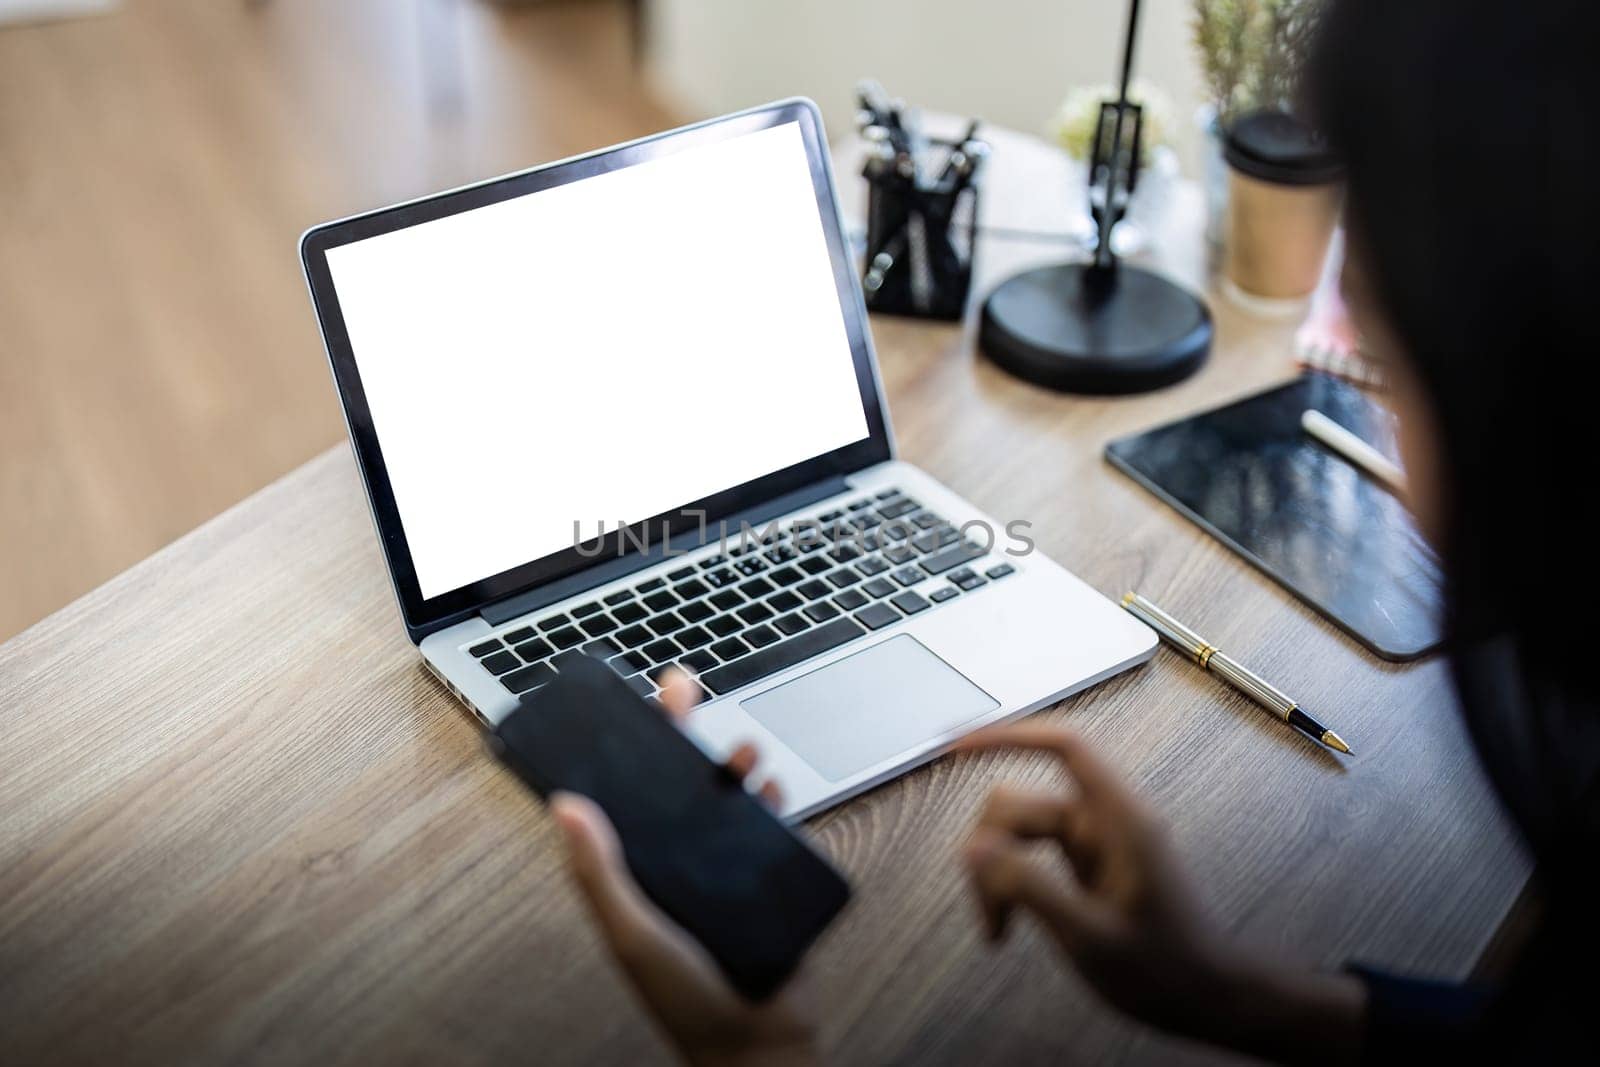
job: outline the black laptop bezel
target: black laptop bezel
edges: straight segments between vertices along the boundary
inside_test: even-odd
[[[698,528],[702,511],[715,538],[717,521],[814,483],[852,473],[891,458],[893,451],[857,278],[840,224],[821,118],[813,102],[799,99],[776,103],[418,200],[314,227],[301,238],[301,257],[351,439],[408,633],[414,642],[488,605],[621,556],[647,531],[655,544],[664,529],[675,535]],[[535,560],[431,598],[422,597],[411,554],[325,255],[336,247],[572,182],[702,145],[790,123],[798,123],[805,144],[820,219],[828,247],[868,431],[862,440],[634,524],[626,536],[622,530]],[[739,269],[760,269],[759,253]]]

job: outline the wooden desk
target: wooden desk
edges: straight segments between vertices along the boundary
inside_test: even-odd
[[[667,1058],[579,912],[550,824],[533,798],[485,753],[474,725],[424,670],[401,630],[348,448],[340,445],[0,648],[0,1057],[9,1062],[621,1063]],[[975,357],[969,336],[952,327],[882,319],[874,326],[902,452],[999,517],[1032,519],[1039,546],[1109,595],[1138,586],[1326,714],[1358,752],[1347,764],[1319,751],[1169,654],[1040,716],[1076,726],[1166,814],[1219,922],[1233,935],[1314,964],[1353,958],[1458,977],[1469,969],[1524,883],[1529,869],[1478,771],[1438,662],[1403,668],[1379,662],[1100,460],[1106,440],[1287,377],[1287,326],[1253,322],[1216,298],[1218,351],[1197,378],[1149,397],[1098,401],[1052,395],[1012,380]],[[859,897],[811,960],[830,1050],[843,1062],[1211,1059],[1119,1020],[1092,999],[1031,928],[996,952],[984,944],[953,855],[991,783],[1054,781],[1048,761],[1018,754],[942,760],[813,821],[809,830],[854,880]],[[1050,250],[995,250],[991,265]]]

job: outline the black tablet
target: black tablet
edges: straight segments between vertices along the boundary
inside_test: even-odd
[[[1293,382],[1202,414],[1108,444],[1107,459],[1386,660],[1409,661],[1436,649],[1441,639],[1442,576],[1436,555],[1420,535],[1405,505],[1369,475],[1308,437],[1300,426],[1303,412],[1315,408],[1392,458],[1396,450],[1391,416],[1352,386],[1325,375],[1309,374]]]

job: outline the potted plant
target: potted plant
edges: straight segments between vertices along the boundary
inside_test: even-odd
[[[1211,145],[1206,173],[1211,238],[1223,245],[1225,279],[1246,294],[1273,299],[1303,299],[1316,285],[1338,210],[1338,166],[1312,128],[1298,115],[1299,80],[1316,28],[1322,0],[1195,0],[1194,36],[1210,98],[1205,120]]]

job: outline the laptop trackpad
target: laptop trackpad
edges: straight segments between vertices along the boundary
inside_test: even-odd
[[[827,779],[836,782],[899,754],[937,735],[946,733],[995,709],[999,703],[911,636],[903,634],[741,702],[744,709]]]

